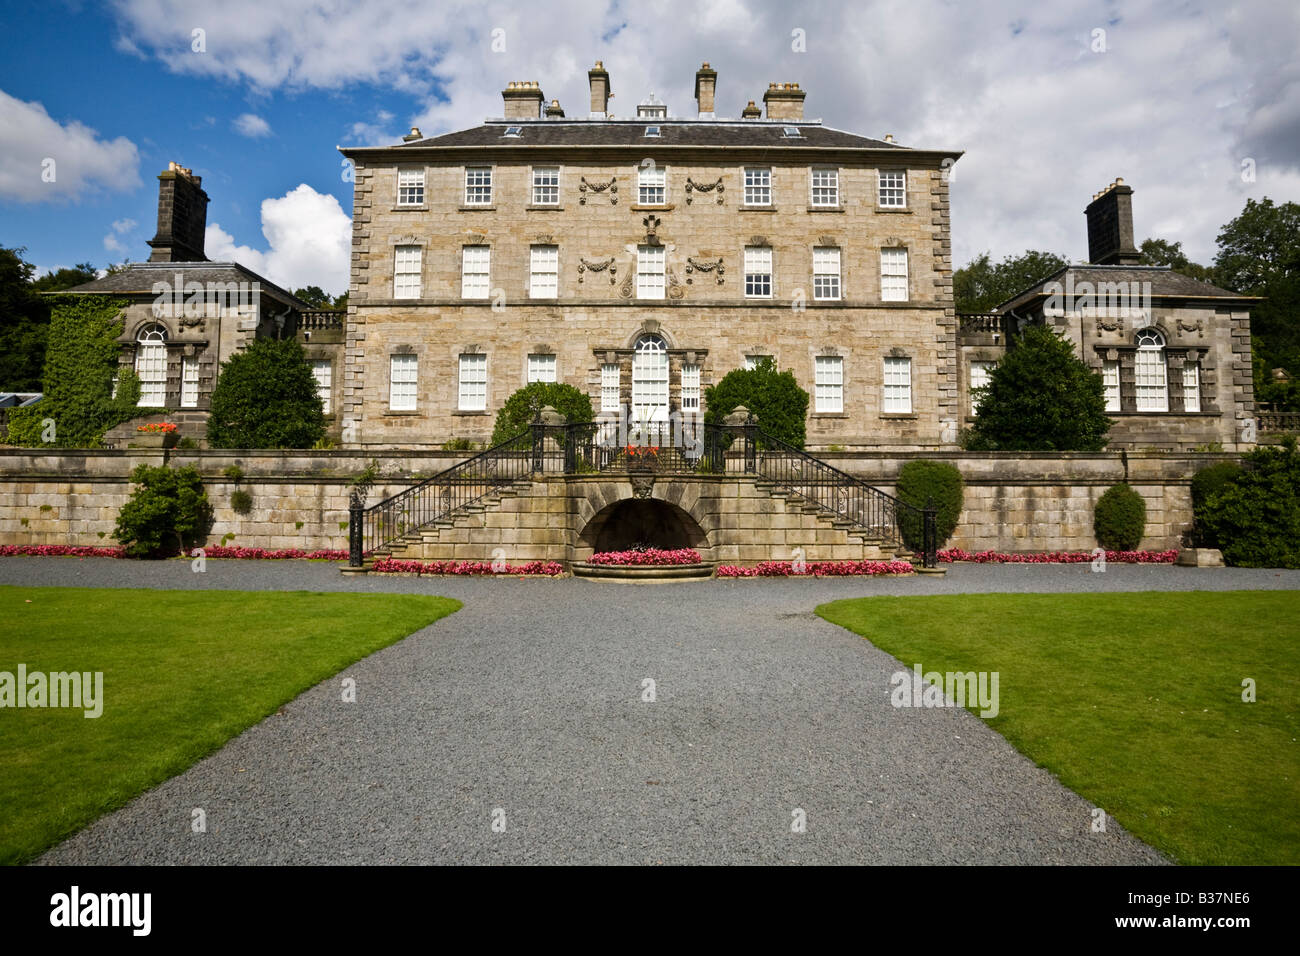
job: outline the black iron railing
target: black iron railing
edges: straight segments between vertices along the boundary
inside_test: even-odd
[[[349,540],[350,565],[361,568],[365,556],[516,482],[541,474],[581,475],[608,472],[717,475],[752,474],[838,517],[886,545],[900,545],[921,554],[925,568],[937,566],[936,512],[933,506],[918,508],[761,431],[755,422],[717,426],[675,417],[671,421],[631,424],[609,421],[554,425],[537,422],[516,436],[368,508],[355,497],[352,503]]]

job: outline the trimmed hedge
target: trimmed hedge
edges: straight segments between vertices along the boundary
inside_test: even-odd
[[[1194,519],[1191,535],[1193,546],[1207,548],[1218,548],[1219,544],[1213,538],[1200,519],[1210,498],[1224,490],[1242,474],[1242,467],[1237,462],[1221,462],[1198,471],[1191,481],[1191,491]]]
[[[1243,470],[1234,478],[1230,478],[1215,489],[1211,486],[1195,513],[1195,525],[1200,535],[1221,549],[1226,564],[1245,567],[1300,568],[1300,458],[1295,439],[1289,439],[1281,446],[1260,447],[1245,457]]]
[[[309,449],[326,434],[323,410],[316,382],[301,346],[295,339],[256,339],[242,352],[236,354],[223,364],[212,394],[207,436],[211,447],[260,449],[283,448]]]
[[[491,440],[491,446],[500,444],[523,432],[534,420],[538,412],[545,406],[550,406],[565,417],[568,423],[583,423],[593,421],[594,414],[590,399],[586,394],[573,386],[563,383],[533,382],[513,393],[498,412]]]
[[[706,415],[705,423],[718,426],[739,406],[743,405],[755,415],[760,431],[799,449],[804,448],[806,437],[806,419],[810,401],[809,394],[799,386],[791,370],[778,372],[772,359],[765,359],[753,369],[736,369],[729,372],[716,384],[705,388]]]
[[[1106,550],[1126,552],[1136,550],[1145,532],[1146,514],[1145,502],[1141,495],[1134,491],[1126,483],[1120,483],[1107,490],[1097,502],[1094,513],[1094,530],[1098,544]]]
[[[936,547],[942,547],[950,538],[957,525],[964,504],[964,483],[958,468],[945,462],[919,459],[904,464],[897,481],[897,495],[901,500],[923,510],[932,496],[936,510]],[[923,547],[923,517],[905,509],[899,513],[899,524],[905,545],[912,551],[921,551]]]

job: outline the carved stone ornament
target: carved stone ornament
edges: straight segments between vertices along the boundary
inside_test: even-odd
[[[666,269],[666,275],[668,287],[667,292],[668,298],[673,299],[681,299],[684,295],[684,286],[679,280],[673,268],[669,265]]]
[[[621,298],[628,299],[632,298],[634,290],[634,274],[635,270],[629,270],[625,276],[619,288],[619,295]]]
[[[609,181],[604,183],[587,182],[585,176],[580,178],[579,190],[580,194],[579,204],[585,205],[588,200],[588,192],[599,194],[608,191],[611,204],[618,204],[616,176],[611,177]]]
[[[487,242],[487,238],[486,234],[475,232],[467,232],[466,238],[467,242],[471,244],[482,244]]]
[[[1123,316],[1115,316],[1110,319],[1100,314],[1096,318],[1097,335],[1100,336],[1105,332],[1117,332],[1123,329]]]
[[[1196,332],[1198,338],[1204,338],[1204,325],[1203,320],[1198,319],[1194,322],[1188,322],[1180,317],[1177,321],[1177,327],[1178,331],[1186,333]]]
[[[724,201],[723,194],[725,190],[723,179],[720,175],[714,183],[696,183],[688,176],[685,188],[687,198],[685,202],[689,205],[693,203],[693,191],[705,193],[716,192],[716,203],[721,206]]]
[[[686,281],[690,285],[693,281],[691,277],[692,272],[715,273],[717,284],[723,284],[725,270],[722,256],[714,260],[704,260],[688,257],[684,271],[687,276]]]
[[[608,271],[610,284],[616,284],[616,260],[613,256],[607,259],[595,260],[589,260],[585,258],[580,258],[578,267],[579,283],[584,282],[584,275],[585,271],[600,272]]]
[[[630,480],[633,490],[634,496],[639,499],[646,499],[650,498],[654,488],[655,479],[653,475],[631,475]]]
[[[661,222],[659,218],[652,213],[643,218],[643,224],[647,231],[644,241],[648,244],[655,245],[661,244],[657,236],[657,229]]]

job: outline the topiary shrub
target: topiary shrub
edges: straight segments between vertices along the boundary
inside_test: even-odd
[[[1191,494],[1194,518],[1191,536],[1193,546],[1207,548],[1220,548],[1219,544],[1214,540],[1204,526],[1203,519],[1208,501],[1215,495],[1222,491],[1242,474],[1242,467],[1237,462],[1221,462],[1202,469],[1196,473],[1191,482]]]
[[[1260,447],[1246,456],[1241,473],[1205,497],[1196,516],[1197,527],[1222,550],[1226,564],[1245,567],[1300,568],[1300,456],[1297,452],[1296,439],[1292,438],[1277,446]]]
[[[491,441],[494,446],[502,443],[524,431],[533,421],[543,406],[551,406],[564,416],[569,423],[591,422],[594,416],[590,398],[582,391],[568,384],[535,382],[513,393],[498,412]]]
[[[131,497],[119,512],[114,535],[131,558],[163,558],[187,550],[205,540],[212,527],[214,515],[197,469],[191,466],[174,469],[164,466],[152,467],[142,463],[131,472],[131,480],[136,486]]]
[[[1144,499],[1126,484],[1120,483],[1107,490],[1098,501],[1094,511],[1094,530],[1098,544],[1107,550],[1120,551],[1136,550],[1145,532],[1146,508]]]
[[[223,364],[211,397],[211,407],[207,430],[209,445],[214,448],[311,448],[325,433],[324,415],[315,380],[300,344],[294,339],[255,339],[246,349]]]
[[[802,450],[805,444],[809,394],[799,386],[791,370],[778,372],[772,359],[763,359],[752,369],[738,369],[730,371],[716,384],[705,389],[706,424],[719,425],[739,406],[746,406],[755,416],[762,432]]]
[[[988,385],[984,387],[975,422],[965,439],[963,447],[983,451],[1006,450],[1094,451],[1103,450],[1112,421],[1106,415],[1102,378],[1076,357],[1073,346],[1049,327],[1030,325],[1018,336],[1012,336],[1006,355],[990,372]]]
[[[87,448],[100,447],[105,431],[144,412],[138,406],[140,394],[139,380],[132,370],[119,368],[120,346],[116,340],[123,330],[122,314],[127,302],[93,296],[61,296],[53,300],[42,381],[45,397],[35,405],[10,412],[7,439],[12,444],[33,447],[44,445]],[[115,375],[117,379],[116,397],[112,394]],[[46,420],[53,420],[53,428],[48,427]]]
[[[923,510],[932,497],[936,510],[936,547],[943,547],[957,526],[964,502],[964,483],[958,468],[948,463],[922,459],[906,462],[900,471],[896,486],[897,495],[901,500]],[[923,516],[906,509],[899,509],[899,525],[905,545],[913,551],[921,551],[924,546]]]

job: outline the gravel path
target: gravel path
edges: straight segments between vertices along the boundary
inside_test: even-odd
[[[1080,566],[958,566],[943,578],[681,583],[646,586],[594,582],[344,577],[333,564],[210,560],[203,575],[181,562],[0,558],[0,583],[118,587],[415,591],[461,598],[465,609],[319,684],[199,764],[92,825],[40,859],[46,864],[278,863],[1160,863],[1163,858],[1110,821],[1106,833],[1091,833],[1091,806],[1020,755],[977,717],[963,710],[896,710],[888,702],[888,677],[900,664],[857,636],[814,617],[815,604],[861,594],[1178,589],[1300,588],[1300,573],[1111,566],[1104,575]],[[341,702],[340,677],[356,679],[357,702]],[[205,809],[208,832],[191,833],[192,809]],[[791,832],[796,809],[806,813],[806,832]],[[656,701],[642,701],[644,679],[655,681]]]

